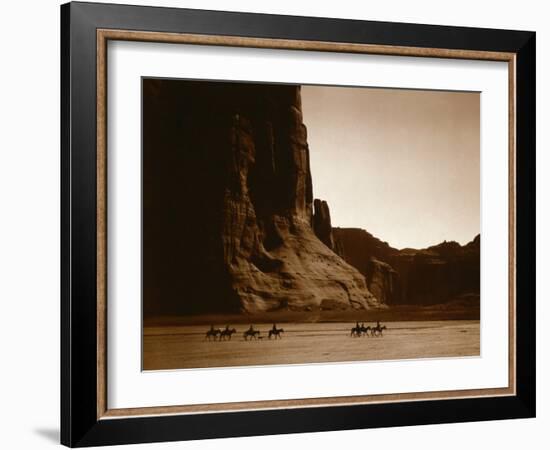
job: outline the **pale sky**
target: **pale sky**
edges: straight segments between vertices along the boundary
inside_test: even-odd
[[[454,240],[464,244],[472,240],[480,231],[480,99],[478,93],[445,92],[385,89],[302,86],[303,121],[307,125],[314,197],[328,201],[333,226],[362,228],[397,248],[411,247],[422,248],[447,240]]]

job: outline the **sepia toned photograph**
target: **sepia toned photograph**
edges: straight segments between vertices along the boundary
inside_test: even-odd
[[[478,92],[443,91],[142,78],[142,254],[143,370],[157,370],[465,357],[480,356],[480,96]]]
[[[296,15],[73,2],[61,6],[60,127],[60,253],[60,364],[59,441],[69,447],[182,441],[323,432],[424,425],[535,418],[537,401],[536,368],[536,32],[464,26],[391,22]]]

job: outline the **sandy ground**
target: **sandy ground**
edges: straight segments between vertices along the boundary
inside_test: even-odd
[[[144,370],[240,366],[353,361],[368,360],[386,360],[440,357],[478,356],[480,352],[480,321],[468,320],[446,320],[448,321],[384,322],[388,329],[384,331],[383,337],[349,337],[353,323],[280,323],[277,327],[285,329],[281,339],[267,339],[267,333],[272,324],[254,324],[255,329],[261,330],[261,339],[245,341],[242,335],[249,325],[233,325],[237,330],[230,341],[209,341],[204,338],[209,326],[150,326],[143,329]],[[223,329],[226,324],[216,325]]]

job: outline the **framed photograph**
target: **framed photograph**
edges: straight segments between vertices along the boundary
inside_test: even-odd
[[[70,447],[535,417],[535,32],[84,3],[71,3],[61,6],[61,115],[62,287],[61,310],[61,441]]]

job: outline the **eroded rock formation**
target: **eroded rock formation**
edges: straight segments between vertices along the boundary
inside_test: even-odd
[[[332,230],[328,208],[316,203],[314,213],[306,128],[302,120],[300,90],[298,86],[144,80],[143,125],[144,129],[143,168],[144,309],[148,313],[190,312],[194,313],[255,312],[282,309],[299,310],[317,308],[368,308],[379,302],[368,290],[364,276],[331,250]],[[323,243],[314,233],[314,227],[319,230]]]
[[[469,243],[463,246],[454,241],[449,241],[421,250],[404,249],[392,261],[392,265],[399,273],[404,294],[399,303],[427,305],[457,300],[462,296],[480,295],[480,236],[478,235]]]
[[[401,280],[399,274],[390,265],[379,260],[372,256],[369,262],[368,262],[365,275],[369,289],[382,304],[388,305],[400,303],[401,299]]]
[[[463,246],[453,241],[443,243],[424,249],[395,249],[364,230],[352,228],[333,228],[335,247],[344,259],[359,270],[366,278],[369,289],[382,303],[389,304],[431,305],[459,300],[466,297],[479,300],[480,286],[480,235],[476,236],[473,241]]]
[[[335,249],[331,222],[330,211],[327,202],[319,199],[315,199],[314,202],[313,228],[316,235],[324,244],[332,250]]]

